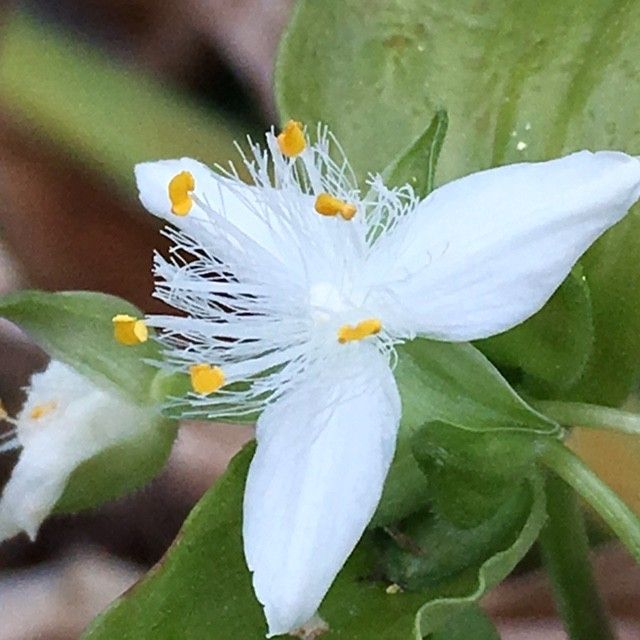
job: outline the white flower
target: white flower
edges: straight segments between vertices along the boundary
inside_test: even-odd
[[[0,542],[24,530],[33,540],[42,522],[50,513],[61,496],[71,474],[80,464],[109,447],[135,436],[150,423],[150,410],[132,404],[115,392],[104,390],[68,366],[58,361],[52,361],[44,372],[32,375],[26,401],[15,421],[15,431],[11,440],[0,449],[22,448],[18,461],[0,499]]]
[[[233,172],[220,175],[192,159],[168,160],[137,165],[136,174],[142,202],[153,213],[176,225],[165,232],[174,243],[170,260],[156,256],[157,296],[182,312],[180,316],[160,316],[149,319],[161,332],[170,364],[191,371],[194,390],[188,397],[192,415],[231,416],[262,410],[257,426],[258,447],[248,475],[244,504],[244,546],[258,599],[263,604],[271,636],[295,629],[311,617],[375,511],[393,454],[401,407],[392,371],[395,344],[419,335],[443,341],[465,341],[493,335],[514,327],[542,307],[592,242],[622,217],[640,195],[640,161],[621,152],[582,152],[549,162],[513,165],[474,174],[444,186],[420,202],[409,187],[386,189],[378,177],[371,178],[367,195],[361,198],[347,162],[329,158],[333,139],[320,128],[317,145],[309,146],[294,122],[278,137],[267,134],[268,151],[252,146],[253,157],[244,160],[254,186],[246,186]]]

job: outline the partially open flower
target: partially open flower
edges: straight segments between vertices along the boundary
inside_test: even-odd
[[[43,520],[52,510],[61,496],[71,474],[80,464],[106,449],[138,435],[154,419],[150,409],[136,406],[114,391],[103,389],[70,367],[58,361],[52,361],[44,372],[35,374],[31,380],[25,404],[13,422],[14,431],[10,439],[0,449],[22,448],[18,461],[0,499],[0,542],[24,530],[33,540]]]
[[[257,426],[258,447],[248,475],[244,506],[244,546],[257,597],[263,604],[271,635],[294,630],[311,617],[375,511],[394,451],[401,406],[393,374],[394,344],[420,336],[443,341],[463,341],[489,337],[515,326],[540,309],[564,279],[579,257],[604,231],[620,220],[640,195],[640,160],[621,153],[584,151],[550,162],[513,165],[477,173],[443,186],[420,202],[409,186],[388,190],[379,178],[371,177],[366,197],[361,197],[347,161],[332,159],[330,135],[321,129],[317,145],[303,139],[299,123],[291,122],[279,137],[267,134],[267,152],[256,146],[246,164],[255,184],[249,187],[232,174],[219,175],[191,158],[138,165],[136,172],[141,200],[150,211],[178,227],[166,232],[175,244],[172,260],[156,257],[157,296],[183,313],[148,319],[160,332],[168,362],[186,372],[206,372],[212,384],[195,386],[189,398],[193,414],[213,418],[262,411]]]

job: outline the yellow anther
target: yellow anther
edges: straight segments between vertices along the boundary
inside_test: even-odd
[[[9,416],[9,415],[2,401],[0,399],[0,420],[7,420]]]
[[[361,321],[356,326],[348,325],[344,325],[338,329],[338,339],[339,343],[344,344],[348,342],[360,340],[376,334],[380,332],[382,328],[381,320],[374,318]]]
[[[37,420],[53,412],[57,407],[57,402],[51,401],[46,403],[35,406],[30,412],[30,416],[33,420]]]
[[[225,376],[223,371],[219,367],[206,364],[196,364],[189,367],[191,383],[193,390],[200,394],[206,395],[214,392],[221,388],[225,383]]]
[[[277,141],[282,154],[288,157],[293,157],[298,155],[306,148],[306,142],[303,130],[303,125],[299,122],[290,119],[285,125],[282,131],[277,137]]]
[[[327,193],[322,193],[317,196],[315,203],[315,209],[317,213],[327,216],[334,216],[339,215],[345,220],[350,220],[355,216],[357,209],[355,205],[347,203]]]
[[[148,329],[144,321],[133,316],[125,314],[118,314],[112,318],[115,340],[124,345],[132,346],[146,342],[148,338]]]
[[[190,211],[193,205],[193,200],[191,195],[195,188],[195,180],[192,174],[186,171],[183,171],[175,176],[170,182],[168,188],[169,197],[172,205],[171,212],[178,216],[186,216]]]

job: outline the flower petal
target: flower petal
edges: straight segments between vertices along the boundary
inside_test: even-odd
[[[482,338],[502,332],[518,324],[539,310],[562,282],[578,259],[601,234],[621,219],[640,196],[640,161],[623,153],[582,151],[554,161],[516,164],[473,174],[437,189],[375,246],[370,258],[369,275],[371,282],[385,283],[378,292],[379,298],[393,299],[396,306],[395,322],[409,333],[421,333],[436,339],[460,341]]]
[[[228,221],[246,236],[273,254],[278,256],[278,248],[275,242],[273,229],[259,213],[261,205],[257,202],[255,189],[239,181],[224,177],[214,172],[205,165],[191,158],[182,158],[147,162],[136,165],[135,174],[141,203],[148,211],[196,237],[206,233],[207,227],[215,223],[215,217],[219,216]],[[173,178],[183,172],[188,172],[193,176],[195,184],[193,194],[195,198],[191,210],[185,215],[177,215],[172,212],[172,206],[169,194],[169,184]]]
[[[400,413],[400,401],[392,374],[383,356],[361,345],[344,346],[339,365],[325,368],[318,376],[310,377],[263,412],[258,424],[258,446],[248,474],[244,505],[244,547],[257,597],[264,607],[271,635],[288,632],[301,626],[314,614],[333,580],[361,536],[377,505],[393,454]]]
[[[79,462],[62,454],[52,443],[50,438],[45,435],[38,438],[32,438],[30,445],[22,451],[9,481],[4,489],[0,503],[0,541],[10,538],[24,530],[33,541],[42,522],[49,514],[62,494],[68,478]]]

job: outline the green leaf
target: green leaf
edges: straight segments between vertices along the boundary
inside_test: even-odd
[[[432,191],[434,187],[437,162],[445,139],[448,123],[448,118],[445,110],[438,110],[434,116],[429,126],[417,140],[382,172],[382,176],[387,186],[398,187],[408,184],[412,186],[417,195],[424,198]]]
[[[395,371],[403,402],[403,421],[417,428],[429,421],[439,421],[473,431],[517,430],[549,435],[558,434],[558,425],[529,406],[513,389],[493,365],[472,345],[465,343],[449,343],[418,339],[398,347],[399,361]]]
[[[500,637],[494,625],[478,605],[471,605],[463,609],[449,620],[442,629],[431,635],[430,640],[500,640]]]
[[[536,314],[522,324],[507,332],[475,343],[478,348],[500,367],[514,368],[532,378],[527,387],[555,395],[564,392],[581,377],[592,353],[594,341],[594,330],[589,289],[584,277],[579,270],[572,273],[541,311]]]
[[[158,369],[145,361],[149,360],[159,362],[161,357],[158,345],[152,340],[136,346],[124,346],[115,341],[113,335],[112,316],[121,313],[142,317],[141,311],[126,301],[117,297],[100,293],[79,291],[51,293],[36,291],[21,291],[0,297],[0,315],[21,327],[27,333],[52,357],[67,363],[100,385],[116,386],[121,393],[137,403],[142,404],[153,401],[152,388]]]
[[[55,506],[55,513],[72,513],[98,505],[126,494],[142,486],[154,478],[163,467],[169,455],[177,433],[178,426],[177,422],[160,418],[155,411],[150,409],[147,424],[140,424],[140,435],[107,449],[80,465],[70,476],[63,494]]]
[[[622,149],[636,154],[640,149],[640,129],[637,116],[640,99],[639,45],[634,28],[640,19],[640,5],[613,0],[495,0],[453,3],[442,0],[400,0],[366,3],[355,0],[300,0],[281,47],[276,70],[276,93],[282,117],[326,122],[338,137],[359,174],[381,170],[418,136],[439,107],[446,107],[451,125],[439,164],[446,180],[483,168],[516,161],[548,158],[585,147]]]
[[[2,25],[2,54],[0,58],[0,99],[11,111],[13,118],[36,129],[41,135],[69,148],[72,154],[112,177],[130,194],[134,193],[133,165],[140,161],[160,158],[193,156],[211,165],[237,155],[233,139],[244,139],[244,134],[237,124],[226,121],[218,114],[180,95],[158,81],[124,65],[115,63],[113,58],[80,41],[76,35],[56,30],[17,11],[12,11],[10,19]]]
[[[446,588],[472,567],[477,574],[477,568],[487,559],[511,544],[521,530],[529,515],[531,507],[531,493],[528,483],[521,482],[513,484],[496,511],[473,527],[460,527],[435,513],[417,513],[390,530],[382,545],[382,560],[385,576],[390,580],[409,590]]]
[[[528,434],[520,432],[473,432],[456,428],[441,422],[426,423],[412,438],[412,452],[429,482],[433,510],[461,528],[475,527],[484,522],[500,509],[513,491],[532,470],[535,459],[541,451],[540,445]]]
[[[637,207],[633,212],[600,239],[583,261],[585,274],[591,291],[596,340],[592,357],[588,362],[583,376],[568,396],[595,404],[620,405],[637,385],[640,378],[640,269],[640,211]]]
[[[529,514],[522,527],[517,530],[510,541],[499,551],[489,557],[476,569],[467,571],[464,575],[453,579],[450,586],[444,594],[441,586],[438,594],[429,599],[420,609],[416,617],[415,638],[419,640],[438,630],[450,617],[471,604],[476,602],[490,589],[509,575],[531,547],[537,538],[546,518],[545,501],[543,483],[539,475],[533,475],[529,487]]]
[[[533,409],[519,397],[497,370],[477,349],[467,343],[446,343],[419,339],[399,347],[395,375],[402,398],[402,414],[396,454],[387,479],[381,501],[373,521],[376,526],[388,524],[422,508],[432,496],[428,484],[428,479],[421,470],[412,453],[411,438],[427,422],[441,422],[472,431],[518,431],[544,435],[555,436],[561,431],[559,425]]]

